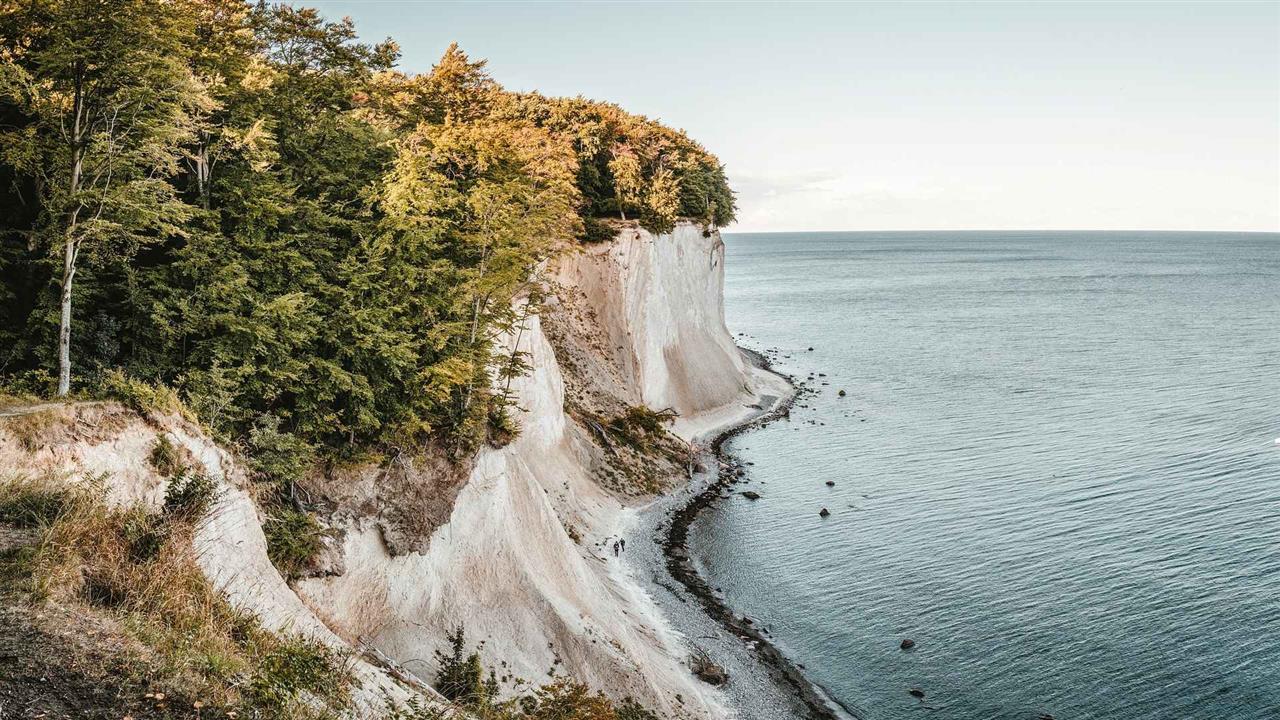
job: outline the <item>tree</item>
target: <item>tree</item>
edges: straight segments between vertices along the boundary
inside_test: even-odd
[[[155,3],[144,0],[35,0],[5,18],[5,26],[23,28],[22,35],[10,39],[8,72],[18,90],[12,94],[33,122],[19,168],[37,178],[42,196],[41,233],[51,249],[62,256],[58,348],[58,395],[68,394],[71,380],[71,338],[74,284],[84,248],[106,255],[128,256],[141,246],[171,235],[181,235],[191,210],[177,198],[169,179],[177,172],[181,145],[191,137],[191,115],[209,106],[208,96],[185,62],[192,28],[180,3]]]
[[[402,142],[394,167],[385,180],[378,204],[385,217],[380,247],[390,265],[387,272],[407,294],[401,320],[415,340],[419,368],[413,388],[421,417],[455,428],[462,438],[477,438],[480,423],[490,416],[492,352],[494,340],[515,330],[521,316],[516,302],[538,264],[549,256],[557,243],[580,232],[572,149],[548,133],[527,123],[483,122],[446,124],[425,125]]]

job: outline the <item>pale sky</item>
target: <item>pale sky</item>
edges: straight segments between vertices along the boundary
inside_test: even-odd
[[[352,16],[366,41],[392,36],[403,46],[403,69],[424,72],[455,39],[474,58],[488,58],[493,76],[509,89],[600,98],[685,129],[724,161],[740,203],[736,231],[916,229],[1161,229],[1280,230],[1280,2],[1236,3],[642,3],[435,3],[412,0],[311,0],[330,17]]]

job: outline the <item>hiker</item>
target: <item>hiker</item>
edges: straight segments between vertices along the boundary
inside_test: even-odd
[[[612,547],[615,556],[616,558],[619,554],[619,542],[615,540]]]

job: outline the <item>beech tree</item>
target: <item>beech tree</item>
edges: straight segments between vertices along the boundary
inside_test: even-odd
[[[178,4],[133,0],[38,0],[9,7],[5,27],[26,29],[26,34],[8,38],[6,70],[10,98],[30,120],[28,127],[5,133],[4,146],[18,148],[18,168],[37,178],[42,198],[41,240],[61,258],[58,346],[58,396],[70,392],[74,281],[85,250],[107,256],[127,257],[145,244],[183,233],[182,223],[191,217],[187,207],[179,201],[167,179],[177,172],[181,146],[190,139],[192,115],[210,102],[185,60],[192,28]]]

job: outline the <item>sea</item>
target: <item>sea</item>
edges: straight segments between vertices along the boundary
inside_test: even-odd
[[[762,352],[805,388],[788,418],[737,436],[726,447],[748,470],[742,489],[760,493],[755,502],[736,493],[704,511],[689,533],[694,562],[734,609],[768,630],[778,647],[856,718],[931,718],[1276,720],[1280,711],[1280,235],[1263,233],[1115,232],[881,232],[726,234],[726,324],[740,345]]]

